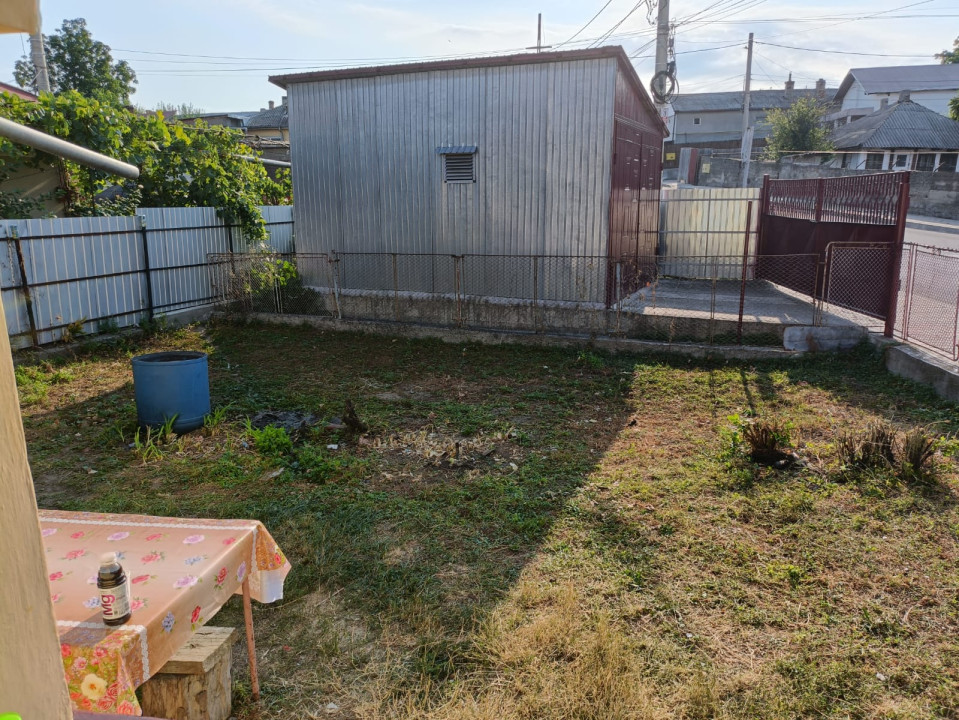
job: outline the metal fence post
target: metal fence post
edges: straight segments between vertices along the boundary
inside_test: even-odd
[[[454,290],[456,306],[456,325],[462,326],[461,282],[461,266],[462,256],[453,255],[454,267]]]
[[[742,262],[740,298],[737,328],[737,343],[742,344],[744,312],[746,289],[747,269],[752,217],[753,202],[748,200],[747,207],[746,224]]]
[[[139,215],[140,230],[144,260],[143,269],[145,279],[147,295],[147,307],[148,317],[151,322],[154,318],[154,300],[152,284],[152,271],[149,251],[148,232],[146,218],[144,215]]]
[[[913,283],[915,268],[915,257],[917,250],[916,245],[910,245],[907,267],[905,296],[904,296],[903,319],[902,339],[907,341],[909,336],[910,311],[911,307]]]
[[[538,299],[539,295],[538,291],[539,287],[539,256],[532,256],[533,283],[532,301],[533,323],[534,332],[540,330],[539,316],[537,311]]]
[[[616,332],[621,334],[621,307],[623,296],[622,273],[622,258],[618,258],[616,262]]]
[[[21,283],[20,288],[23,294],[29,322],[31,339],[34,347],[39,346],[39,341],[35,313],[31,291],[27,277],[24,259],[18,230],[15,226],[10,229],[10,235],[13,240],[17,257]]]
[[[334,256],[330,261],[332,274],[334,294],[335,307],[337,318],[342,320],[342,316],[339,280],[339,265],[340,259],[335,256],[335,250],[334,252]]]
[[[910,200],[909,194],[910,188],[909,177],[907,173],[904,182],[900,184],[897,208],[896,234],[893,256],[890,260],[890,265],[888,281],[888,293],[884,336],[891,338],[894,334],[898,301],[899,286],[901,267],[901,257],[903,248],[906,218]]]
[[[392,253],[392,266],[393,286],[394,308],[394,317],[395,321],[399,321],[398,285],[398,283],[397,252]]]

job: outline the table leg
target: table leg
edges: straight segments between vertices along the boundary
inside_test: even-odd
[[[254,702],[259,701],[260,694],[255,651],[255,645],[252,618],[252,613],[250,589],[249,584],[249,575],[247,574],[242,583],[243,603],[243,607],[249,665],[251,679],[252,695]]]

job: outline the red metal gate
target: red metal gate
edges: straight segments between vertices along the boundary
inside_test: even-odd
[[[815,291],[815,297],[840,299],[844,307],[886,320],[886,335],[891,337],[896,309],[900,260],[909,196],[909,172],[899,172],[802,180],[772,180],[765,176],[762,190],[758,252],[760,256],[792,255],[809,253],[819,255],[820,262]],[[831,273],[829,264],[834,258],[826,249],[834,243],[853,243],[861,247],[890,248],[889,262],[858,268],[844,268],[842,273]],[[809,281],[805,276],[792,278],[778,274],[776,283],[804,292]],[[757,279],[763,279],[760,264]]]

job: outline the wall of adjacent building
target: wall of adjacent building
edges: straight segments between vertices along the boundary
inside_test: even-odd
[[[605,255],[608,232],[616,58],[438,71],[294,84],[289,94],[297,247],[300,252],[350,251],[357,252]],[[474,183],[444,183],[441,146],[476,146]]]
[[[899,92],[889,93],[866,94],[859,80],[854,80],[843,99],[841,109],[845,110],[851,108],[870,108],[875,111],[880,109],[883,99],[887,100],[888,106],[898,102]],[[957,90],[910,90],[910,100],[945,116],[949,115],[948,101],[956,96]]]

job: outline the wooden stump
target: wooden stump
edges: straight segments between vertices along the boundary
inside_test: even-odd
[[[189,641],[149,680],[141,687],[142,695],[141,705],[144,714],[175,720],[227,720],[231,712],[231,647],[236,637],[236,629],[206,626],[197,630]]]

